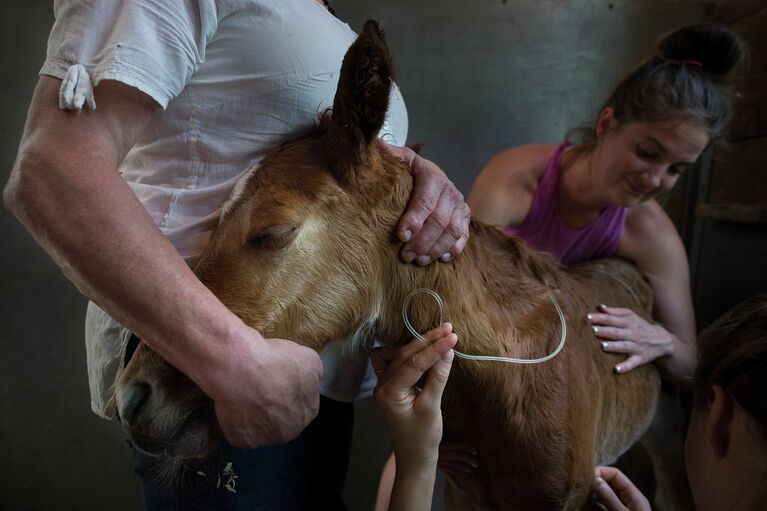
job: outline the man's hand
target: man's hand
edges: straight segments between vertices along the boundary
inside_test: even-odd
[[[438,258],[446,262],[459,255],[465,246],[469,236],[470,207],[465,203],[463,196],[440,168],[432,162],[419,156],[410,148],[392,146],[377,138],[377,144],[382,151],[402,159],[409,167],[414,179],[414,185],[408,206],[397,227],[397,234],[400,240],[406,243],[403,247],[401,256],[404,261],[409,263],[414,261],[418,264],[425,265]]]
[[[231,444],[240,447],[253,448],[264,445],[283,443],[295,439],[317,414],[319,407],[319,387],[323,368],[318,354],[313,350],[283,339],[264,339],[254,330],[250,330],[253,338],[244,340],[239,348],[233,350],[226,374],[217,382],[210,396],[215,401],[215,412],[225,438]]]

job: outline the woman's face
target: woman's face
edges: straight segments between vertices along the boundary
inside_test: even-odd
[[[592,166],[598,181],[607,194],[608,203],[629,207],[649,199],[669,190],[692,163],[696,161],[709,142],[709,136],[706,128],[689,119],[675,119],[647,122],[637,122],[621,125],[613,116],[612,109],[608,107],[601,113],[597,126],[598,142],[593,154]]]

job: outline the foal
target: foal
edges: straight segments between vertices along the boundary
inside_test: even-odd
[[[409,199],[413,179],[402,162],[377,150],[374,141],[385,117],[392,75],[391,58],[378,26],[370,21],[345,56],[332,114],[325,114],[314,134],[274,150],[240,183],[195,273],[228,307],[265,336],[294,339],[317,350],[336,339],[349,339],[349,349],[360,349],[373,337],[388,345],[403,345],[411,336],[402,321],[403,302],[413,289],[426,288],[436,291],[445,301],[445,316],[459,335],[458,351],[472,354],[537,359],[555,350],[566,328],[567,343],[556,358],[531,366],[457,359],[443,398],[445,437],[478,446],[480,465],[476,473],[456,475],[448,480],[448,506],[453,509],[579,509],[586,506],[596,463],[612,462],[640,437],[652,419],[659,386],[658,372],[648,364],[619,377],[611,371],[618,357],[601,352],[585,315],[601,302],[630,307],[649,318],[651,290],[632,266],[614,259],[565,271],[549,257],[531,250],[521,240],[505,238],[495,229],[474,223],[464,253],[453,261],[421,267],[401,263],[394,228]],[[188,380],[142,344],[123,372],[117,390],[118,406],[129,436],[141,450],[185,456],[202,455],[221,438],[208,399]],[[439,323],[437,310],[428,297],[416,296],[407,311],[414,328],[423,332]]]

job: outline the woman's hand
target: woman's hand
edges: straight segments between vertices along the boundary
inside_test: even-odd
[[[479,459],[477,450],[471,446],[458,442],[443,440],[439,446],[439,455],[437,467],[444,472],[451,475],[461,472],[471,472],[477,468]]]
[[[647,499],[621,471],[613,467],[600,466],[596,468],[596,477],[593,488],[596,495],[597,501],[602,507],[608,511],[652,511]]]
[[[586,316],[592,325],[595,334],[600,340],[603,351],[610,353],[619,353],[624,354],[628,357],[614,368],[616,373],[625,373],[639,366],[653,361],[659,358],[672,355],[674,351],[674,336],[661,326],[647,322],[630,309],[609,307],[601,305],[597,308],[602,313],[593,313]]]
[[[470,209],[461,193],[436,164],[420,156],[410,148],[392,146],[377,138],[377,144],[381,150],[402,160],[409,166],[414,182],[408,206],[399,223],[396,230],[398,238],[405,243],[400,257],[406,262],[415,262],[420,265],[425,265],[437,259],[448,261],[459,255],[465,246],[469,236]]]
[[[431,463],[436,464],[439,444],[442,436],[441,397],[450,372],[453,358],[452,349],[458,339],[448,322],[428,332],[424,336],[428,343],[415,339],[399,349],[379,348],[373,350],[371,358],[378,380],[374,395],[382,413],[393,444],[398,467]],[[423,378],[420,388],[415,386]]]

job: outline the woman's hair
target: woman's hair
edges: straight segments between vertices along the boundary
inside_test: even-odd
[[[713,384],[720,384],[742,408],[751,416],[761,432],[763,439],[767,441],[767,361],[767,292],[751,298],[740,303],[727,312],[701,334],[698,344],[698,365],[693,382],[695,405],[699,407],[707,406],[707,392]]]
[[[657,54],[639,64],[631,73],[620,81],[600,111],[607,107],[612,107],[616,119],[621,123],[656,121],[677,118],[685,118],[694,120],[707,128],[712,142],[721,137],[730,117],[730,94],[723,82],[733,69],[746,57],[746,46],[738,34],[724,25],[712,24],[698,24],[682,28],[662,38],[659,44]],[[590,149],[596,145],[596,134],[593,129],[581,128],[573,132],[581,136],[583,148]]]

